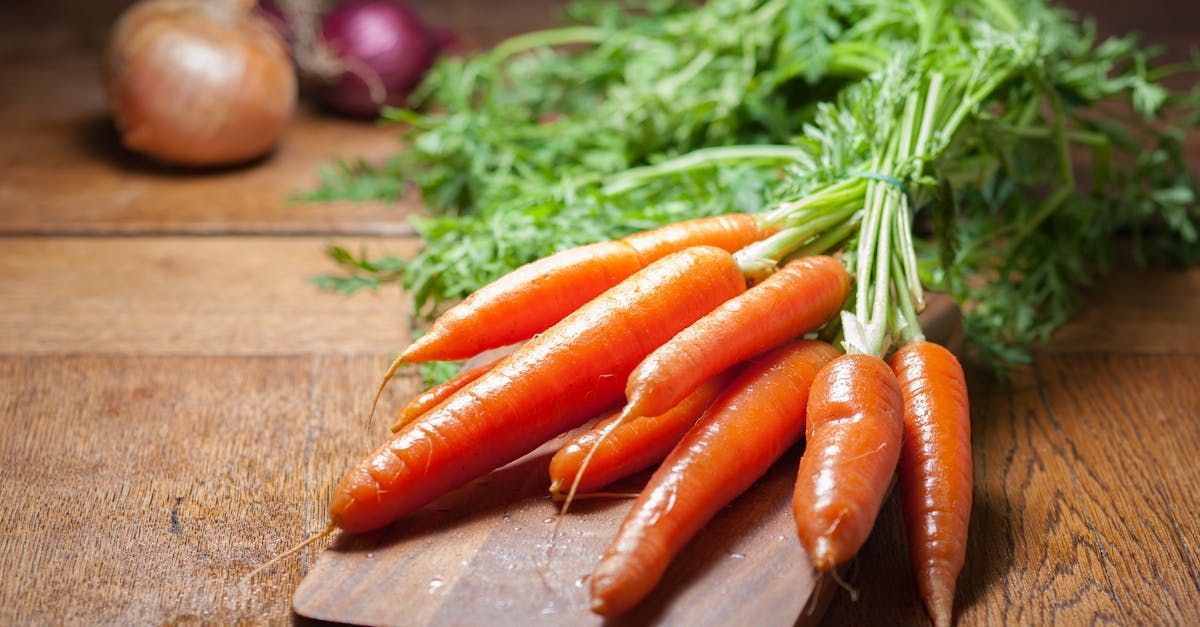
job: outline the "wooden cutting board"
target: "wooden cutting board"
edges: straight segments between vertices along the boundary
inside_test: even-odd
[[[382,532],[357,536],[341,534],[321,556],[295,592],[293,607],[299,615],[316,619],[369,625],[599,625],[604,622],[588,610],[587,576],[633,502],[629,499],[578,501],[554,535],[557,507],[547,494],[549,459],[568,437],[567,433],[523,458],[451,493]],[[796,538],[790,503],[800,447],[789,452],[745,494],[720,512],[672,564],[653,594],[629,615],[606,624],[717,625],[744,624],[764,627],[816,623],[837,587],[830,581],[819,582]],[[930,338],[952,346],[961,346],[961,319],[949,299],[933,299],[922,316]],[[649,476],[648,471],[612,487],[613,492],[636,491]]]

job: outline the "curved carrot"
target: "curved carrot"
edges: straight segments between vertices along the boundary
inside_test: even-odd
[[[808,402],[807,445],[800,462],[793,500],[794,515],[800,539],[817,572],[829,571],[853,556],[865,541],[873,526],[896,468],[901,442],[903,404],[898,382],[888,365],[877,357],[850,353],[829,363],[816,377]]]
[[[810,385],[822,367],[836,357],[838,351],[826,343],[801,339],[778,348],[750,362],[744,371],[725,389],[654,474],[621,525],[620,529],[591,576],[592,611],[608,616],[623,613],[644,598],[660,579],[668,564],[698,530],[720,510],[757,480],[803,433]]]
[[[748,214],[733,214],[685,221],[628,236],[624,239],[597,243],[567,250],[525,265],[482,288],[440,316],[425,334],[406,349],[399,358],[401,362],[465,359],[486,350],[524,340],[550,327],[576,309],[646,266],[669,254],[694,246],[711,245],[732,252],[765,236],[754,217]]]
[[[656,415],[668,410],[704,381],[729,367],[821,326],[840,310],[849,291],[850,277],[841,263],[832,257],[812,256],[793,261],[761,283],[722,305],[651,353],[630,376],[626,389],[629,410],[635,415]]]
[[[617,285],[517,350],[509,358],[405,428],[348,471],[335,490],[330,508],[332,523],[352,533],[377,529],[463,484],[525,454],[552,437],[621,402],[624,379],[646,354],[716,306],[745,290],[745,280],[729,252],[711,247],[695,247],[666,257]]]
[[[492,369],[508,355],[506,355],[473,368],[464,369],[452,378],[417,395],[398,411],[395,422],[391,427],[391,431],[396,432],[456,392]]]
[[[954,355],[940,345],[929,342],[918,342],[901,347],[889,361],[899,381],[904,401],[903,441],[899,463],[899,484],[902,507],[908,535],[911,558],[922,600],[934,624],[940,627],[951,625],[956,579],[964,563],[972,496],[972,465],[968,396],[963,370]]]
[[[613,428],[612,424],[618,420],[620,414],[614,414],[597,423],[593,428],[570,441],[552,457],[549,468],[551,495],[560,496],[564,486],[570,486],[589,452],[600,441],[599,448],[593,456],[577,487],[577,491],[590,492],[649,467],[663,459],[710,405],[722,389],[732,380],[734,372],[728,371],[705,382],[676,406],[659,415],[632,418]],[[608,429],[613,429],[606,439],[602,437]]]

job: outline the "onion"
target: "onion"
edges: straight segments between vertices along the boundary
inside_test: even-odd
[[[262,156],[276,144],[296,105],[296,77],[284,45],[266,22],[251,12],[253,0],[145,0],[130,7],[117,22],[104,61],[104,81],[108,102],[125,147],[165,161],[192,166],[230,165]]]
[[[356,116],[376,116],[383,105],[403,106],[408,95],[421,81],[434,62],[439,51],[448,38],[430,29],[413,10],[394,0],[349,0],[333,8],[322,20],[319,46],[328,49],[335,57],[340,71],[328,78],[317,93],[323,102],[337,111]]]

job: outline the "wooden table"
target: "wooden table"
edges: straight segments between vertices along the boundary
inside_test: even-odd
[[[316,168],[337,155],[379,158],[397,149],[392,133],[303,111],[277,154],[252,168],[198,175],[154,167],[120,150],[105,116],[95,70],[100,35],[124,2],[57,2],[7,2],[0,11],[0,494],[8,505],[0,518],[0,623],[289,620],[291,594],[317,552],[313,548],[250,585],[240,580],[247,571],[324,524],[329,487],[365,446],[361,415],[389,353],[405,342],[405,299],[395,290],[349,297],[318,292],[306,279],[331,269],[320,250],[327,241],[409,255],[416,245],[404,219],[415,203],[315,204],[285,202],[286,195],[314,184]],[[958,611],[963,624],[1200,623],[1200,330],[1200,270],[1118,273],[1095,287],[1082,314],[1008,382],[971,372],[977,486],[967,566],[961,578]],[[856,578],[862,601],[839,595],[827,615],[829,624],[923,623],[904,553],[898,510],[891,502],[862,554]],[[481,43],[554,19],[545,2],[526,0],[490,13],[462,0],[428,4],[429,13]],[[1178,51],[1200,31],[1197,9],[1164,2],[1160,8],[1083,1],[1106,13],[1115,24],[1138,24]],[[408,372],[390,392],[393,402],[416,388]]]

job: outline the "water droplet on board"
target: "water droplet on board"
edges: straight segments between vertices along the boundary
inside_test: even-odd
[[[554,522],[554,518],[552,517],[548,517],[541,521],[545,524],[549,524]]]
[[[574,585],[578,588],[582,588],[587,582],[590,577],[590,574],[584,575],[575,580]]]
[[[428,594],[435,594],[444,586],[445,582],[440,578],[435,577],[429,582],[427,590]]]
[[[745,558],[745,554],[736,552],[728,554],[730,555],[728,556],[733,559],[743,559]]]
[[[370,552],[369,551],[366,555],[366,559],[374,559],[374,554]]]

